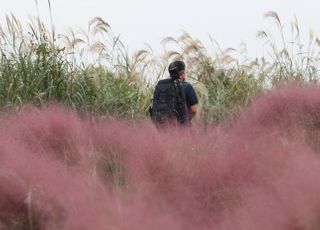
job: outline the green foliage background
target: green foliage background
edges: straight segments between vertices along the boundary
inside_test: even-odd
[[[117,36],[113,34],[108,23],[98,17],[93,19],[89,22],[88,31],[71,31],[67,34],[57,34],[52,24],[48,30],[38,17],[23,25],[14,15],[6,16],[6,25],[0,26],[0,105],[2,109],[9,108],[18,108],[27,104],[38,106],[45,106],[52,103],[60,103],[80,111],[90,112],[110,116],[118,116],[133,120],[147,116],[148,107],[151,102],[153,89],[157,80],[166,76],[166,67],[172,60],[181,59],[187,63],[189,79],[196,89],[200,100],[198,120],[206,122],[217,122],[238,114],[240,107],[249,104],[253,97],[285,83],[292,82],[299,84],[317,83],[318,77],[319,40],[314,34],[310,33],[310,40],[307,45],[301,44],[298,23],[296,19],[291,25],[291,35],[289,39],[285,38],[287,33],[278,15],[274,12],[267,12],[265,17],[274,21],[275,31],[258,31],[257,35],[267,43],[268,56],[251,59],[245,57],[245,51],[240,51],[232,48],[222,49],[215,40],[210,37],[215,54],[209,54],[208,49],[197,39],[185,32],[178,38],[167,37],[162,40],[165,47],[170,43],[170,48],[174,44],[174,49],[158,55],[153,52],[151,47],[136,52],[132,55],[128,52],[126,47]]]

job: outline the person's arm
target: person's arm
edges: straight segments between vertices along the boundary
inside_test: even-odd
[[[192,105],[191,107],[190,105],[191,119],[196,115],[197,111],[197,105]]]
[[[187,101],[188,101],[190,106],[189,109],[191,114],[189,115],[191,115],[191,119],[196,115],[197,111],[197,109],[198,99],[195,91],[191,84],[188,84],[187,87],[187,91],[186,89],[187,93]]]

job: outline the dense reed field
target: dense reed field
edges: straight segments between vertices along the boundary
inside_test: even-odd
[[[109,24],[101,18],[94,18],[89,22],[87,31],[72,30],[62,33],[55,32],[54,25],[45,26],[39,18],[30,18],[30,22],[22,23],[13,15],[7,16],[6,21],[0,28],[0,105],[2,109],[14,107],[19,108],[26,104],[32,104],[36,106],[45,106],[51,103],[63,104],[79,111],[91,112],[111,116],[121,116],[133,120],[146,116],[148,108],[151,102],[152,93],[156,80],[167,76],[167,67],[170,62],[176,59],[183,59],[188,65],[189,80],[196,88],[200,101],[198,120],[208,122],[224,120],[237,114],[241,106],[248,105],[253,97],[285,83],[293,81],[299,84],[317,83],[318,79],[319,39],[314,33],[310,32],[309,44],[305,44],[301,42],[299,25],[296,19],[290,24],[291,30],[282,23],[278,15],[274,12],[267,12],[265,17],[274,21],[274,31],[258,31],[257,35],[265,42],[266,57],[258,57],[253,60],[247,58],[244,49],[237,50],[233,48],[221,48],[218,42],[210,37],[214,53],[208,52],[209,48],[204,46],[202,42],[185,32],[177,38],[170,37],[164,38],[162,43],[166,51],[162,54],[155,54],[150,46],[130,54],[126,47],[112,31]]]

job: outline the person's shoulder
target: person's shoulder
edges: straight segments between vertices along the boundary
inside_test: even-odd
[[[191,87],[193,86],[188,82],[184,81],[182,82],[183,86],[188,87],[192,86]]]
[[[184,81],[183,84],[186,90],[194,90],[194,88],[191,83],[187,82]]]
[[[159,82],[161,82],[166,81],[164,82],[168,81],[172,81],[172,79],[170,78],[162,78],[164,79],[160,79]]]
[[[165,79],[161,79],[156,83],[158,84],[162,84],[171,83],[172,81],[172,79],[170,78],[163,78]]]

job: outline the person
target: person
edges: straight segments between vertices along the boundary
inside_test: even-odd
[[[168,69],[170,76],[170,78],[159,81],[154,92],[153,101],[153,105],[149,111],[152,119],[157,126],[160,127],[164,124],[173,122],[179,124],[186,126],[191,126],[191,121],[197,113],[197,109],[198,99],[195,91],[193,87],[190,83],[186,82],[187,75],[186,66],[183,61],[174,61],[169,65]]]

